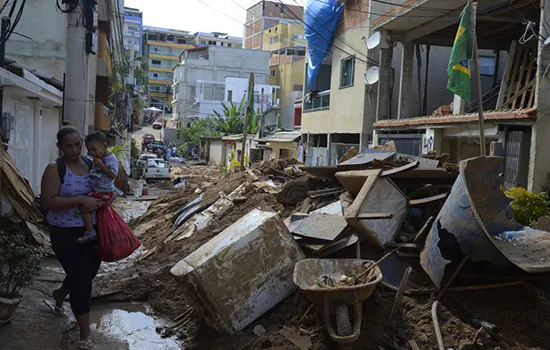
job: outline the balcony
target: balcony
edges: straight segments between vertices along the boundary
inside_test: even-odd
[[[172,78],[168,78],[160,77],[149,76],[148,79],[149,83],[156,84],[172,84]]]
[[[149,69],[150,71],[165,72],[170,73],[173,71],[174,67],[175,66],[167,65],[157,65],[151,64],[149,65]]]
[[[321,91],[317,96],[313,97],[308,101],[304,101],[304,113],[330,109],[330,90]]]

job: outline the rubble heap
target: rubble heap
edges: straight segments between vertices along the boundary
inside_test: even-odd
[[[391,147],[358,154],[352,150],[336,167],[304,167],[289,159],[279,159],[255,165],[246,171],[230,173],[222,177],[214,167],[188,167],[178,172],[180,188],[154,202],[145,216],[130,222],[145,248],[125,285],[117,290],[132,299],[147,300],[156,311],[174,319],[174,325],[163,330],[165,335],[177,334],[191,347],[218,349],[252,349],[295,346],[301,349],[327,349],[335,348],[326,331],[321,312],[300,292],[293,293],[292,273],[285,267],[306,256],[310,258],[369,258],[368,263],[358,270],[331,276],[315,276],[316,288],[352,288],[379,282],[370,268],[379,268],[381,279],[375,293],[363,302],[364,315],[355,348],[368,349],[392,348],[428,349],[437,344],[434,319],[439,326],[445,346],[460,349],[534,348],[548,343],[549,326],[542,316],[550,310],[550,303],[544,291],[530,282],[545,282],[548,276],[527,274],[510,263],[511,250],[502,252],[502,238],[493,244],[483,231],[470,242],[456,232],[446,232],[451,228],[442,207],[454,204],[453,194],[464,181],[463,169],[449,163],[446,156],[413,157],[399,154]],[[461,196],[459,206],[480,211],[482,218],[496,220],[484,211],[475,196]],[[473,162],[481,178],[492,179],[491,168]],[[479,258],[485,254],[504,255],[507,265]],[[213,336],[210,328],[200,327],[203,321],[222,332]],[[434,251],[446,261],[433,260]],[[304,253],[281,253],[297,249]]]

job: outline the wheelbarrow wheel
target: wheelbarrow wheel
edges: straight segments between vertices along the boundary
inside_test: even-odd
[[[336,327],[337,335],[342,336],[347,336],[351,335],[352,331],[352,327],[350,317],[347,306],[344,304],[338,304],[335,309]]]

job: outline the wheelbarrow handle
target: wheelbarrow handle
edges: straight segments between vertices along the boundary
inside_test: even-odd
[[[356,301],[353,306],[355,317],[355,321],[352,334],[348,336],[341,336],[337,335],[330,321],[330,310],[329,306],[328,295],[325,295],[323,309],[324,307],[323,314],[325,326],[332,340],[338,343],[344,344],[348,344],[356,341],[359,337],[361,329],[362,313],[362,303],[355,297]]]

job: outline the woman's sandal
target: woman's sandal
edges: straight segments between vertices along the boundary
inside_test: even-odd
[[[55,300],[52,304],[50,301],[43,299],[43,301],[48,307],[52,312],[55,315],[62,317],[66,316],[66,312],[64,308],[65,307],[59,307],[55,305]]]
[[[76,348],[80,350],[91,350],[93,344],[92,339],[89,339],[85,341],[81,340],[77,342],[77,344]]]

